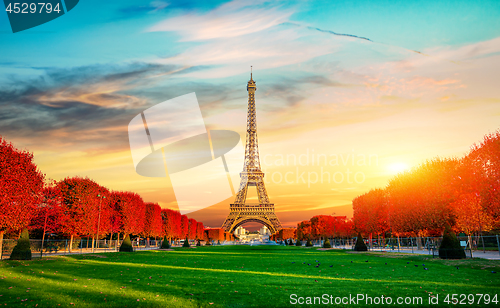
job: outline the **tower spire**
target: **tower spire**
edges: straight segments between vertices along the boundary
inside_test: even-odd
[[[252,75],[252,70],[253,66],[251,66],[251,80],[253,80]]]

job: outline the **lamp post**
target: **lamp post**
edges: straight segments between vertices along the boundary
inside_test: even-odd
[[[107,197],[103,196],[102,196],[99,194],[96,196],[100,198],[99,209],[98,220],[97,233],[96,237],[97,245],[98,247],[99,241],[99,236],[100,220],[101,213],[102,199]]]
[[[43,255],[43,248],[45,235],[46,231],[46,227],[48,215],[48,211],[47,207],[45,208],[46,212],[44,226],[42,238],[40,256],[42,259]]]

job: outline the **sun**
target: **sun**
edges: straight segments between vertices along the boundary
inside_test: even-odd
[[[397,163],[393,163],[388,166],[388,169],[391,174],[397,174],[405,171],[409,169],[409,165],[403,162],[395,162]]]

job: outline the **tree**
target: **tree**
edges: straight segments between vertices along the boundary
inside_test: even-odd
[[[310,239],[311,235],[311,222],[308,220],[307,220],[300,222],[297,226],[297,238],[301,240]]]
[[[481,197],[481,205],[488,214],[493,218],[495,224],[500,222],[500,129],[495,132],[487,135],[483,138],[482,142],[478,144],[474,144],[470,152],[467,156],[470,168],[469,169],[472,180],[471,182],[476,191],[480,193]]]
[[[119,249],[120,252],[132,252],[134,251],[130,237],[130,236],[131,235],[127,234],[124,239]]]
[[[29,152],[16,149],[12,144],[7,142],[0,135],[0,257],[1,255],[4,231],[19,231],[27,227],[36,212],[36,205],[41,202],[44,182],[44,176],[33,162],[33,155]]]
[[[461,259],[466,258],[465,252],[460,245],[459,241],[454,233],[448,224],[445,228],[442,241],[439,250],[439,257],[443,259]]]
[[[60,231],[60,225],[61,217],[63,214],[62,210],[63,200],[62,194],[59,188],[55,184],[57,183],[47,183],[43,190],[42,202],[37,205],[35,214],[30,223],[29,229],[33,235],[33,231],[41,232],[42,234],[47,233],[56,233]]]
[[[327,238],[323,244],[323,248],[331,248],[331,245],[329,239]]]
[[[327,215],[318,215],[316,216],[315,216],[310,219],[311,227],[311,233],[314,238],[319,239],[326,237],[329,235],[328,224],[328,222],[331,216]]]
[[[386,191],[381,189],[371,189],[369,192],[355,198],[352,203],[353,205],[353,220],[356,230],[370,234],[382,234],[389,230],[388,219],[388,209],[387,204]]]
[[[187,216],[185,215],[181,215],[181,217],[180,226],[181,226],[179,238],[185,238],[188,236],[189,226],[189,220]]]
[[[463,231],[469,235],[483,231],[489,231],[493,229],[494,218],[481,206],[481,197],[477,194],[462,194],[452,205],[456,218],[456,229]]]
[[[29,236],[28,230],[25,228],[21,234],[16,245],[13,250],[10,257],[11,260],[31,260],[32,257],[30,245]]]
[[[150,237],[158,237],[162,235],[163,231],[161,211],[161,207],[156,203],[145,203],[145,212],[144,233],[145,237],[149,238]]]
[[[143,200],[137,193],[129,192],[123,191],[125,192],[118,192],[118,194],[116,202],[118,202],[118,212],[120,216],[120,220],[122,225],[121,230],[125,235],[140,234],[144,232],[144,227],[146,211],[146,207]]]
[[[161,215],[163,223],[163,231],[165,235],[171,242],[172,239],[181,238],[181,216],[180,212],[170,209],[161,209]]]
[[[188,239],[196,239],[197,231],[197,221],[194,219],[188,219]]]
[[[410,233],[418,236],[422,236],[431,231],[436,230],[443,230],[446,224],[450,224],[454,221],[450,205],[454,200],[455,196],[452,184],[457,174],[458,160],[454,159],[443,159],[437,158],[426,162],[411,170],[397,175],[391,179],[387,188],[389,217],[389,223],[393,232],[400,233]]]
[[[161,247],[161,249],[169,249],[171,248],[169,238],[168,240],[167,236],[164,236]]]
[[[110,211],[106,210],[109,208],[109,198],[103,198],[109,195],[109,191],[89,178],[74,177],[68,178],[58,182],[56,186],[61,192],[63,200],[63,214],[61,217],[61,231],[71,236],[70,243],[70,253],[72,246],[73,238],[76,236],[86,235],[96,237],[98,229],[109,230],[109,215]]]
[[[362,238],[361,233],[358,233],[355,246],[354,249],[356,251],[367,251],[368,249],[365,243],[364,244],[363,236]]]
[[[197,222],[197,233],[196,237],[198,240],[202,240],[204,236],[204,226],[202,222]]]

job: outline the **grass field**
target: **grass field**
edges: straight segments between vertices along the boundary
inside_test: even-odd
[[[291,294],[295,294],[306,302],[308,297],[328,295],[328,301],[364,293],[372,298],[391,297],[394,307],[398,297],[422,297],[422,305],[400,305],[406,307],[427,307],[430,296],[438,295],[439,307],[454,306],[444,303],[446,294],[466,295],[480,293],[489,294],[491,301],[500,291],[500,261],[472,259],[451,261],[435,259],[427,256],[405,256],[393,254],[357,253],[335,250],[320,251],[314,248],[270,246],[216,246],[212,247],[177,248],[172,251],[145,251],[130,253],[113,253],[57,257],[30,261],[0,261],[0,305],[6,307],[225,307],[293,307],[307,305],[291,304]],[[479,296],[466,298],[465,304],[473,298],[476,307]],[[364,300],[353,307],[367,306]],[[487,307],[498,307],[500,304],[490,303]]]

